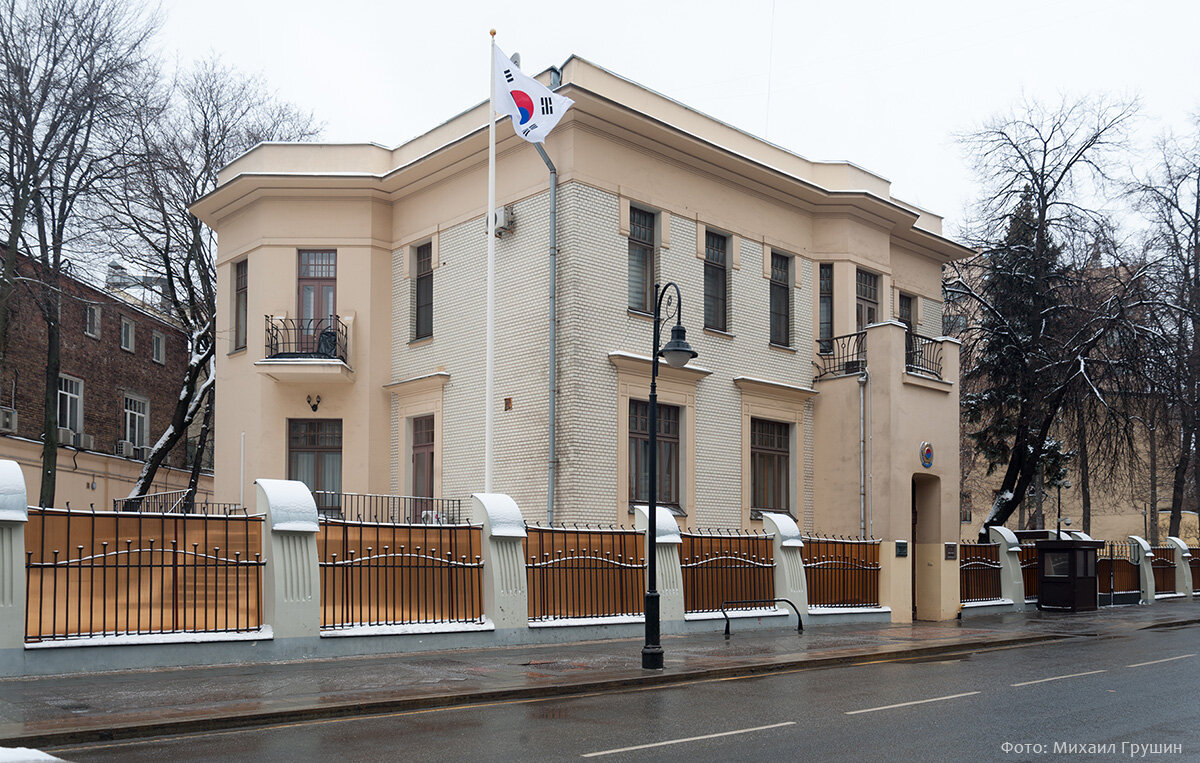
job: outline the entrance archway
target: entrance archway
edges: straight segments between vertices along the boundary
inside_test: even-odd
[[[912,616],[914,620],[937,620],[940,616],[940,585],[942,544],[940,478],[933,475],[921,473],[912,475],[911,486],[911,546]]]

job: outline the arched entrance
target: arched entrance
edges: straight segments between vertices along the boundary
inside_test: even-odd
[[[912,548],[911,552],[912,616],[914,620],[940,620],[940,604],[942,563],[941,498],[940,478],[926,473],[919,473],[912,476],[911,485],[911,528]]]

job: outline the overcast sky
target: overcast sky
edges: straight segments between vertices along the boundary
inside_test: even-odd
[[[283,98],[312,111],[325,126],[324,141],[371,141],[394,147],[488,97],[488,29],[498,29],[497,42],[507,53],[521,52],[523,69],[532,75],[575,54],[810,159],[847,159],[891,180],[893,195],[947,217],[949,234],[974,192],[972,174],[954,137],[1027,97],[1049,100],[1100,92],[1142,98],[1142,117],[1136,137],[1144,143],[1167,126],[1181,132],[1200,107],[1200,2],[1118,2],[1114,0],[1013,2],[805,2],[784,0],[537,2],[416,2],[271,0],[164,0],[163,52],[183,63],[215,51],[230,65],[262,76]]]

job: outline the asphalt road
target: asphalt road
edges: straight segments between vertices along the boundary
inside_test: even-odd
[[[403,761],[580,760],[853,760],[857,761],[1070,759],[1075,760],[1200,760],[1200,626],[1134,632],[1120,638],[1092,638],[932,658],[882,662],[583,696],[422,711],[50,749],[50,753],[71,761]]]

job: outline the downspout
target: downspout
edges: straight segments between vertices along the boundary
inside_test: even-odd
[[[866,427],[866,401],[865,391],[868,380],[865,370],[858,378],[859,392],[860,444],[859,460],[860,470],[860,536],[866,539]]]
[[[867,380],[866,388],[867,414],[867,485],[871,485],[873,481],[873,404],[870,389],[870,378],[868,369],[864,369],[864,375]],[[873,525],[873,491],[867,488],[867,498],[868,538],[874,538]]]
[[[547,523],[554,523],[554,502],[556,475],[556,405],[557,385],[556,362],[556,328],[557,324],[556,303],[556,266],[557,248],[556,223],[557,201],[557,173],[556,168],[540,143],[533,144],[549,170],[550,176],[549,289],[548,309],[549,313],[548,405],[547,509]]]

